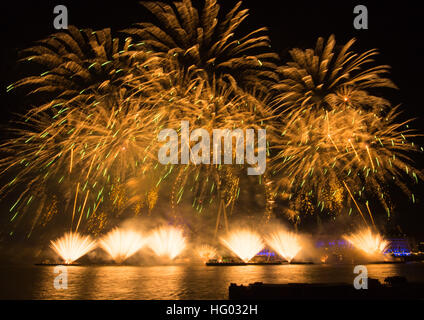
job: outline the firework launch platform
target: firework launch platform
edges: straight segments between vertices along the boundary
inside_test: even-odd
[[[231,259],[226,258],[222,260],[220,260],[212,259],[206,262],[206,266],[249,266],[251,265],[256,266],[261,265],[259,266],[266,265],[277,265],[300,264],[313,264],[313,262],[301,261],[291,260],[293,261],[289,262],[284,260],[277,259],[279,260],[271,259],[273,260],[259,259],[255,259],[256,257],[255,258],[249,261],[250,262],[245,262],[240,259],[235,259],[231,258]]]
[[[68,264],[64,263],[36,263],[33,265],[38,266],[82,266],[81,264],[75,263]]]
[[[208,262],[207,261],[206,266],[239,266],[258,265],[280,265],[285,263],[283,262],[240,262]]]

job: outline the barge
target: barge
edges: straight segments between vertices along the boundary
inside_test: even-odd
[[[280,265],[284,263],[280,261],[264,262],[212,262],[208,261],[210,262],[206,262],[206,266],[239,266],[258,265]]]
[[[279,260],[271,259],[273,260],[259,259],[253,259],[249,262],[245,262],[239,259],[230,259],[226,258],[226,259],[219,260],[213,259],[206,262],[206,266],[237,266],[260,265],[283,265],[294,264],[309,265],[314,264],[313,262],[303,261],[293,261],[289,262],[287,261]]]

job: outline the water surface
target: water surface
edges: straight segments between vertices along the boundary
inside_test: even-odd
[[[67,266],[68,278],[68,290],[56,290],[53,285],[55,277],[54,267],[44,266],[0,266],[0,299],[150,299],[160,300],[165,299],[228,299],[228,288],[230,283],[243,284],[247,285],[254,282],[275,283],[329,283],[334,282],[353,283],[354,276],[353,271],[354,265],[290,265],[244,266],[207,267],[203,265],[180,265],[176,266]],[[407,277],[409,281],[424,281],[424,263],[409,263],[407,264],[375,264],[367,265],[369,276],[384,281],[385,277],[398,275]]]

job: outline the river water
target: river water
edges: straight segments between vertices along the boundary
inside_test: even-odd
[[[199,299],[228,299],[228,288],[230,283],[243,284],[247,285],[254,282],[275,283],[328,283],[335,282],[352,283],[355,276],[353,272],[354,265],[285,265],[209,267],[202,265],[178,265],[174,266],[66,266],[68,277],[68,289],[56,290],[54,284],[54,280],[58,275],[52,266],[0,266],[0,299],[139,299],[146,300],[153,299],[158,300]],[[384,281],[385,277],[398,275],[407,277],[408,281],[419,281],[424,282],[424,263],[409,263],[405,264],[373,264],[367,265],[369,277]]]

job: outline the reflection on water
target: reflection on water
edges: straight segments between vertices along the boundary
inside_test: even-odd
[[[68,290],[56,290],[53,285],[54,278],[59,274],[54,274],[54,267],[40,266],[0,267],[0,299],[228,299],[228,287],[230,283],[249,284],[254,282],[275,283],[301,282],[316,283],[342,282],[347,283],[352,283],[355,276],[353,272],[354,265],[290,265],[244,266],[208,267],[201,265],[183,265],[178,266],[75,266],[67,267],[68,273]],[[376,278],[383,282],[385,277],[398,275],[407,277],[408,281],[424,281],[424,263],[368,265],[369,277]]]

